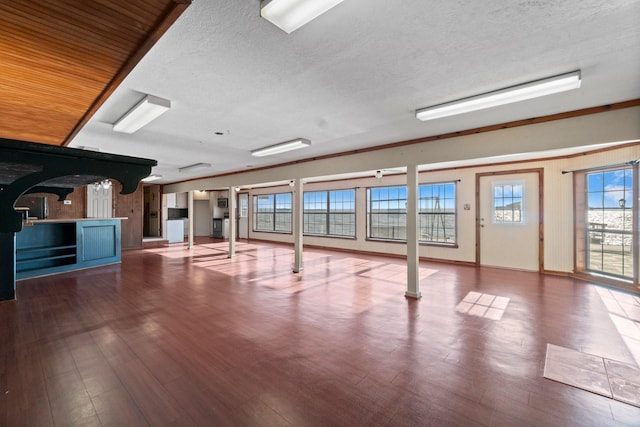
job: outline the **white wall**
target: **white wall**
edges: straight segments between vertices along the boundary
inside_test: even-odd
[[[630,147],[575,157],[487,166],[421,173],[419,177],[420,183],[451,181],[460,180],[457,186],[457,247],[429,245],[420,245],[420,256],[439,259],[469,262],[475,262],[476,229],[475,182],[477,173],[505,171],[514,171],[537,168],[543,168],[544,209],[543,213],[544,235],[544,270],[562,272],[572,272],[573,265],[573,174],[562,174],[562,170],[571,170],[623,163],[640,158],[640,144]],[[336,248],[343,250],[364,251],[402,255],[406,254],[406,244],[366,240],[367,227],[366,222],[366,188],[375,186],[406,185],[405,175],[389,175],[380,179],[372,178],[304,184],[304,191],[309,191],[356,188],[356,239],[310,236],[304,236],[304,244]],[[284,233],[269,233],[253,231],[253,196],[259,194],[289,192],[293,189],[288,186],[278,186],[250,191],[250,238],[280,242],[293,243],[293,235]],[[462,209],[465,204],[471,205],[470,211]]]
[[[194,200],[194,236],[212,236],[212,219],[211,212],[208,200]]]
[[[511,154],[540,152],[560,148],[580,147],[622,141],[640,141],[640,106],[624,109],[548,122],[402,146],[240,173],[178,183],[165,186],[165,192],[186,191],[190,189],[212,189],[335,174],[417,165],[427,165],[455,160],[478,159]],[[544,168],[544,254],[546,270],[568,272],[573,268],[573,211],[572,174],[561,175],[561,171],[619,163],[640,158],[640,144],[632,147],[577,157],[521,163],[458,169],[420,174],[420,183],[461,179],[458,188],[458,248],[421,246],[419,256],[470,262],[475,262],[475,173],[537,168]],[[357,194],[357,240],[305,236],[304,243],[353,250],[360,250],[396,254],[405,254],[405,244],[366,241],[366,211],[365,190],[366,186],[405,184],[405,176],[386,176],[380,181],[374,178],[348,182],[315,183],[305,185],[305,190],[358,187]],[[250,231],[251,238],[293,243],[293,236],[289,234],[261,233]],[[251,194],[291,191],[289,186],[252,190]],[[461,208],[467,202],[473,208],[467,212]],[[214,217],[222,217],[222,212],[215,210]],[[253,200],[250,196],[251,216]],[[496,163],[494,158],[486,161]]]
[[[285,165],[210,178],[206,178],[165,185],[164,193],[204,189],[217,189],[293,179],[390,168],[413,165],[428,165],[443,162],[462,160],[468,160],[512,154],[531,153],[561,148],[580,147],[622,141],[640,141],[640,106],[624,109],[493,131],[411,144],[384,149]],[[425,126],[425,134],[429,131]]]

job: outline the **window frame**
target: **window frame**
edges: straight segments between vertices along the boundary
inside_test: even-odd
[[[385,186],[366,187],[366,211],[367,225],[366,240],[387,242],[394,243],[406,243],[407,197],[408,193],[408,189],[406,185],[389,185]],[[391,200],[398,201],[404,200],[405,205],[404,210],[405,238],[395,238],[372,236],[371,231],[371,227],[373,223],[372,214],[372,203],[371,194],[372,190],[381,188],[392,188],[405,189],[405,199],[389,199],[383,200],[387,202]],[[432,246],[437,246],[454,248],[458,247],[457,237],[458,225],[458,191],[457,180],[444,180],[446,181],[428,182],[418,184],[418,227],[420,231],[420,187],[448,184],[453,184],[454,191],[453,204],[454,210],[453,214],[446,214],[453,216],[454,241],[450,242],[444,242],[432,240],[419,240],[419,245]]]
[[[512,180],[504,180],[493,182],[491,184],[491,220],[493,224],[509,226],[518,226],[525,225],[527,220],[525,217],[525,192],[527,191],[524,180],[518,179]],[[517,198],[519,199],[520,206],[518,210],[519,214],[519,220],[517,221],[513,220],[505,221],[506,220],[498,221],[496,215],[498,211],[496,208],[496,188],[507,186],[508,184],[512,187],[519,185],[521,188],[521,194]],[[508,197],[503,195],[500,199],[504,202]],[[517,197],[513,195],[509,198],[513,199]],[[511,212],[516,212],[513,208]],[[504,209],[502,211],[504,215]]]
[[[356,226],[357,228],[357,193],[356,188],[346,188],[342,189],[320,190],[307,191],[303,192],[303,235],[317,237],[325,237],[351,239],[356,239],[357,235]],[[353,234],[339,234],[331,233],[331,228],[332,208],[331,197],[332,193],[338,193],[341,192],[351,192],[353,196],[352,205],[352,223]],[[312,194],[320,194],[324,196],[324,200],[320,200],[324,205],[324,211],[319,213],[314,211],[313,215],[324,215],[324,226],[325,232],[313,232],[305,231],[308,223],[307,220],[307,215],[311,215],[311,212],[307,212],[306,206],[307,204],[305,197]],[[337,213],[332,214],[337,216]]]
[[[407,239],[406,239],[407,201],[407,185],[389,185],[385,186],[366,187],[366,212],[367,224],[366,239],[369,240],[402,243],[406,243]],[[372,236],[371,234],[371,230],[373,222],[371,191],[375,189],[384,189],[382,188],[391,189],[404,189],[405,195],[405,199],[397,198],[392,199],[388,198],[381,201],[385,202],[395,201],[399,202],[404,200],[404,208],[403,213],[398,212],[399,215],[404,215],[404,221],[405,237],[403,238],[384,237]],[[397,223],[401,223],[400,218]],[[376,201],[380,203],[380,200]]]
[[[441,246],[452,247],[458,247],[457,233],[458,229],[458,180],[444,180],[446,181],[428,182],[422,183],[418,185],[418,226],[420,234],[421,232],[421,226],[420,215],[429,215],[426,213],[420,213],[420,188],[429,186],[446,185],[450,184],[453,185],[453,213],[448,213],[444,212],[445,215],[453,217],[453,241],[449,242],[445,241],[429,240],[419,240],[419,243],[423,245]],[[444,231],[447,228],[443,228]],[[446,237],[446,231],[445,232]]]
[[[586,250],[584,267],[586,272],[627,280],[634,280],[634,263],[635,263],[633,251],[634,246],[633,218],[628,225],[625,215],[621,229],[613,228],[611,224],[604,223],[607,212],[617,207],[608,205],[606,201],[610,194],[623,193],[623,199],[630,200],[630,204],[624,208],[620,207],[624,213],[628,212],[632,219],[634,210],[633,197],[633,186],[638,184],[633,166],[591,170],[584,173],[584,179],[585,207],[582,220],[586,227],[584,246]],[[605,254],[612,249],[604,249],[609,246],[616,246],[605,242],[611,239],[615,240],[620,239],[622,248],[621,263],[622,273],[617,273],[610,270],[611,265],[605,265]],[[605,173],[623,173],[623,188],[609,188],[606,184]],[[602,175],[602,186],[597,189],[591,189],[591,177],[598,174]],[[601,206],[591,207],[592,196],[600,194]],[[590,221],[590,216],[595,212],[599,213],[600,221],[596,222]],[[599,267],[592,264],[595,260],[591,253],[600,254]],[[629,240],[630,253],[625,255],[625,240]],[[627,187],[627,173],[630,182],[631,188]],[[593,245],[601,247],[598,251],[594,251]],[[627,266],[625,262],[628,258],[632,266]]]
[[[281,192],[279,193],[275,193],[253,194],[253,232],[275,233],[280,234],[292,234],[293,230],[293,192]],[[289,210],[288,214],[289,218],[289,230],[281,230],[277,229],[278,219],[278,215],[282,215],[284,214],[278,211],[278,196],[282,196],[285,195],[289,195]],[[260,197],[273,197],[272,209],[267,212],[259,212],[259,205],[258,201]],[[260,214],[264,215],[267,214],[272,214],[271,224],[273,225],[272,229],[262,229],[258,228],[259,218]]]

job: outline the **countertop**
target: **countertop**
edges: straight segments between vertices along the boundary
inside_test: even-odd
[[[49,223],[73,223],[83,221],[98,221],[121,220],[127,220],[129,217],[115,217],[113,218],[85,218],[63,219],[34,219],[27,222],[23,222],[23,224],[28,224]]]

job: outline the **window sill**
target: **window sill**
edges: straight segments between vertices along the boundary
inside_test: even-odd
[[[334,239],[351,240],[356,240],[358,239],[354,236],[342,236],[336,235],[316,234],[306,234],[306,233],[302,235],[305,237],[311,237],[330,238]]]
[[[459,247],[457,243],[448,243],[426,242],[419,242],[419,246],[439,247],[448,248],[454,248],[454,249]],[[367,238],[364,240],[368,241],[385,243],[406,244],[406,240],[395,240],[389,239],[371,238]]]
[[[252,230],[253,233],[259,233],[278,234],[282,234],[291,235],[294,234],[290,231],[276,231],[258,230]]]

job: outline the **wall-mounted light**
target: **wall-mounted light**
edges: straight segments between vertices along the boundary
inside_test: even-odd
[[[309,140],[302,138],[298,138],[293,140],[265,147],[255,150],[251,151],[251,155],[258,157],[266,156],[280,153],[294,150],[310,146],[312,144]]]
[[[138,103],[113,124],[113,130],[119,132],[132,134],[155,119],[168,110],[171,106],[171,101],[169,100],[150,95],[147,95]]]
[[[235,187],[235,192],[239,192],[240,191],[240,187]]]
[[[375,178],[380,179],[383,177],[383,174],[381,170],[377,170],[375,173]]]
[[[294,180],[290,180],[289,182],[289,186],[292,187],[296,186],[295,185],[295,181]]]
[[[327,11],[343,1],[344,0],[263,0],[261,3],[261,16],[269,21],[284,31],[288,34],[294,31]]]
[[[196,163],[194,164],[178,168],[179,172],[185,172],[189,171],[190,172],[211,167],[211,163]]]
[[[580,71],[578,70],[573,72],[502,89],[495,91],[446,103],[416,110],[415,114],[418,119],[425,121],[469,112],[512,103],[566,91],[579,88],[581,84],[581,78]]]

